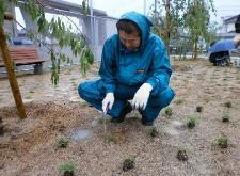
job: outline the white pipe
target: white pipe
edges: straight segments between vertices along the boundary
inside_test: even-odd
[[[93,0],[90,0],[90,7],[91,21],[91,42],[94,46],[94,23],[93,10]]]
[[[143,0],[143,7],[144,15],[146,15],[146,0]]]

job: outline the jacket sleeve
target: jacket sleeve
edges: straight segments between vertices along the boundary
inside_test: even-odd
[[[172,74],[172,70],[170,62],[165,46],[161,40],[160,38],[157,38],[154,49],[153,58],[151,62],[150,71],[149,69],[150,77],[145,81],[153,86],[153,89],[151,93],[153,95],[155,95],[162,92],[164,90],[169,86],[170,78]]]
[[[108,39],[104,45],[102,51],[101,58],[101,62],[99,72],[98,72],[100,77],[103,82],[103,86],[107,94],[108,93],[114,93],[115,89],[115,70],[114,59],[115,61],[114,54],[114,48],[113,41],[110,39]]]

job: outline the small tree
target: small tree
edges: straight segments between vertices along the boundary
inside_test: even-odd
[[[32,31],[28,30],[28,35],[36,41],[41,42],[40,37],[45,36],[51,37],[57,41],[60,48],[70,47],[75,56],[80,58],[80,62],[81,70],[84,75],[87,69],[89,69],[91,64],[93,63],[93,55],[90,49],[86,44],[84,36],[79,29],[77,33],[71,32],[71,25],[67,28],[64,23],[59,16],[57,19],[53,18],[49,21],[46,20],[44,9],[45,6],[38,0],[27,0],[24,4],[20,3],[16,0],[11,0],[16,4],[24,9],[30,16],[33,22],[35,22],[37,26],[37,31]],[[52,68],[51,69],[52,73],[51,78],[53,84],[58,84],[59,80],[60,68],[60,64],[68,62],[71,62],[72,59],[70,58],[62,52],[57,52],[52,48],[48,48],[46,45],[49,51],[52,64]],[[5,1],[1,1],[0,14],[0,27],[4,26],[3,25],[3,18],[5,11]],[[78,10],[84,14],[89,14],[89,5],[88,1],[84,0],[83,5],[81,9]]]
[[[172,38],[175,38],[180,36],[179,32],[181,27],[183,26],[183,19],[182,12],[184,9],[186,5],[186,0],[172,0],[174,1],[166,0],[156,0],[155,3],[150,6],[150,16],[152,17],[154,26],[152,31],[162,37],[168,49]],[[165,11],[165,16],[164,14]]]
[[[9,0],[12,2],[25,9],[25,10],[30,16],[33,22],[37,23],[37,31],[28,31],[28,34],[37,41],[42,41],[38,38],[39,34],[45,36],[49,36],[58,41],[60,48],[66,47],[70,47],[75,56],[80,58],[80,62],[81,72],[85,75],[87,68],[88,70],[93,62],[93,54],[90,49],[86,44],[85,39],[83,35],[80,30],[76,33],[71,32],[71,27],[66,27],[64,23],[60,18],[56,19],[53,18],[49,21],[46,20],[44,10],[44,5],[40,1],[36,0],[28,0],[23,4],[18,2],[18,0]],[[4,60],[6,66],[15,100],[19,113],[20,117],[26,117],[26,113],[23,107],[20,93],[17,81],[15,77],[14,70],[12,66],[12,61],[5,41],[6,37],[3,30],[3,24],[4,18],[8,20],[13,20],[17,22],[11,15],[6,15],[6,5],[7,1],[0,0],[0,28],[1,46],[1,50]],[[59,80],[60,71],[60,67],[61,63],[66,62],[72,62],[70,58],[60,51],[61,52],[55,52],[54,48],[50,48],[46,46],[48,48],[50,55],[52,64],[51,71],[51,80],[53,84],[58,84]],[[86,7],[82,8],[82,13],[86,14],[89,8],[89,4],[88,1],[84,1]]]
[[[212,0],[207,1],[205,0],[189,0],[187,9],[187,13],[185,13],[186,21],[186,28],[187,28],[189,32],[190,40],[192,44],[193,49],[191,50],[193,51],[192,58],[195,59],[197,58],[197,46],[200,35],[202,38],[207,39],[209,36],[208,28],[210,16],[210,10],[214,11],[213,8]]]
[[[214,12],[213,4],[213,0],[170,0],[156,0],[155,3],[150,6],[150,15],[153,19],[154,25],[153,31],[157,34],[162,37],[168,47],[173,43],[177,45],[177,49],[180,53],[184,51],[190,45],[192,45],[193,57],[196,58],[197,56],[197,49],[198,37],[202,37],[208,42],[210,41],[212,36],[210,35],[208,26],[209,24],[209,15],[211,11]],[[186,38],[187,37],[191,40],[189,41],[182,41],[182,37]],[[182,36],[186,32],[188,36]],[[188,44],[185,46],[181,43]],[[170,11],[169,8],[169,2],[170,4]]]

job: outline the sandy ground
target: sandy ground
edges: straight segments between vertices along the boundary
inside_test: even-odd
[[[131,112],[123,124],[115,125],[110,123],[107,118],[105,132],[105,121],[100,113],[90,107],[77,96],[76,88],[79,82],[96,76],[97,66],[84,78],[79,74],[78,68],[63,71],[60,84],[56,87],[52,86],[49,80],[49,73],[41,76],[26,76],[18,77],[21,92],[27,110],[28,118],[21,121],[17,116],[8,80],[0,78],[0,114],[4,133],[0,137],[0,175],[9,176],[43,176],[47,175],[54,176],[60,175],[59,166],[63,163],[71,161],[76,167],[75,175],[93,176],[130,175],[154,176],[159,175],[175,175],[179,176],[188,175],[195,176],[200,175],[204,176],[209,175],[213,176],[218,175],[223,176],[240,175],[240,74],[240,70],[233,67],[214,67],[206,61],[176,61],[174,64],[175,72],[172,79],[172,85],[176,92],[177,96],[170,106],[173,110],[173,116],[167,117],[162,110],[156,122],[156,127],[159,133],[156,138],[150,138],[149,133],[149,128],[142,126],[140,122],[141,118],[138,112]],[[135,168],[125,173],[122,168],[124,160],[129,158],[134,159]],[[215,141],[222,135],[226,135],[229,144],[227,148],[220,148]],[[186,126],[187,120],[189,115],[195,115],[197,119],[196,127],[190,130]],[[176,156],[179,149],[187,149],[188,161],[179,161]],[[69,143],[66,148],[59,148],[57,144],[60,138],[68,139]],[[224,124],[221,117],[228,113],[230,122]],[[203,113],[196,113],[196,106],[203,106]],[[231,108],[224,107],[224,102],[231,102]],[[82,135],[76,135],[80,130]],[[84,139],[80,138],[86,135]]]

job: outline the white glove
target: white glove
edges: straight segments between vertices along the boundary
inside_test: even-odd
[[[102,100],[102,110],[104,114],[107,114],[107,111],[112,109],[112,108],[114,101],[114,97],[113,93],[107,93],[106,97]]]
[[[146,107],[147,103],[150,93],[153,88],[149,83],[144,83],[135,94],[132,100],[131,105],[133,108],[134,109],[139,109],[144,110]]]
[[[240,45],[240,34],[237,34],[234,38],[234,43],[235,41],[236,45]]]

